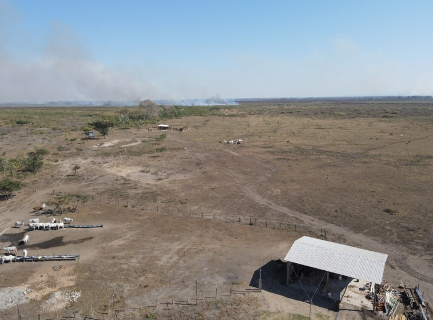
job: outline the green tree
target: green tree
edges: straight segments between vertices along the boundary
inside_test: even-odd
[[[7,169],[12,177],[13,178],[14,178],[20,167],[23,161],[22,160],[19,156],[18,158],[12,158],[7,161]]]
[[[74,172],[75,176],[76,174],[76,172],[82,167],[78,166],[80,165],[74,164],[73,168],[72,168]]]
[[[28,157],[26,160],[26,166],[25,170],[34,173],[38,172],[42,167],[44,163],[42,160],[44,156],[45,155],[49,153],[47,150],[43,149],[36,149],[35,151],[28,153]]]
[[[108,133],[111,127],[115,126],[114,125],[112,122],[104,120],[98,120],[100,121],[96,121],[90,124],[94,129],[104,136],[104,140],[105,138],[105,137]]]
[[[0,171],[4,172],[3,173],[4,178],[6,176],[6,172],[8,168],[7,167],[7,160],[2,157],[0,157]]]
[[[128,114],[121,113],[118,118],[119,124],[120,122],[123,126],[125,130],[126,129],[128,124],[130,123],[130,118]]]
[[[22,186],[22,182],[16,180],[12,180],[8,178],[4,178],[4,179],[0,181],[0,194],[6,195],[8,199],[9,199],[14,191],[16,191],[20,190]]]
[[[90,124],[86,124],[82,129],[85,135],[88,136],[89,132],[93,131],[92,130],[92,126]]]

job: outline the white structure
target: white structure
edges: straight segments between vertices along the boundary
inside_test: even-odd
[[[169,129],[170,126],[165,124],[162,124],[158,125],[158,130],[164,130],[164,131]]]
[[[304,236],[294,242],[290,250],[287,254],[284,260],[290,263],[294,263],[338,274],[357,279],[361,279],[367,281],[380,284],[382,282],[385,265],[388,255],[358,248]]]

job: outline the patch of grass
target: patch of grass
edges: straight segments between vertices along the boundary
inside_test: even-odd
[[[165,147],[159,147],[161,148],[156,148],[155,151],[156,152],[158,153],[166,151],[168,149]]]
[[[162,203],[172,203],[176,201],[173,199],[165,199],[160,202]]]
[[[15,123],[19,125],[24,125],[30,123],[30,121],[26,120],[24,120],[20,119],[15,122]]]

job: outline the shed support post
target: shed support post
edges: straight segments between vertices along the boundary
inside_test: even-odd
[[[291,282],[290,280],[291,278],[291,273],[292,273],[291,271],[293,263],[291,262],[287,262],[286,268],[287,267],[286,283],[287,287]]]

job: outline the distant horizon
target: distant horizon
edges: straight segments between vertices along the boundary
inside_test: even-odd
[[[0,102],[0,106],[85,106],[129,107],[136,106],[142,101],[150,100],[160,105],[195,106],[209,106],[236,105],[240,102],[281,101],[306,101],[313,100],[317,101],[342,100],[376,100],[380,101],[385,100],[433,100],[433,96],[429,95],[395,96],[346,96],[324,97],[279,97],[257,98],[235,98],[225,99],[221,98],[215,99],[148,99],[137,101],[103,100],[67,100],[36,102]]]

